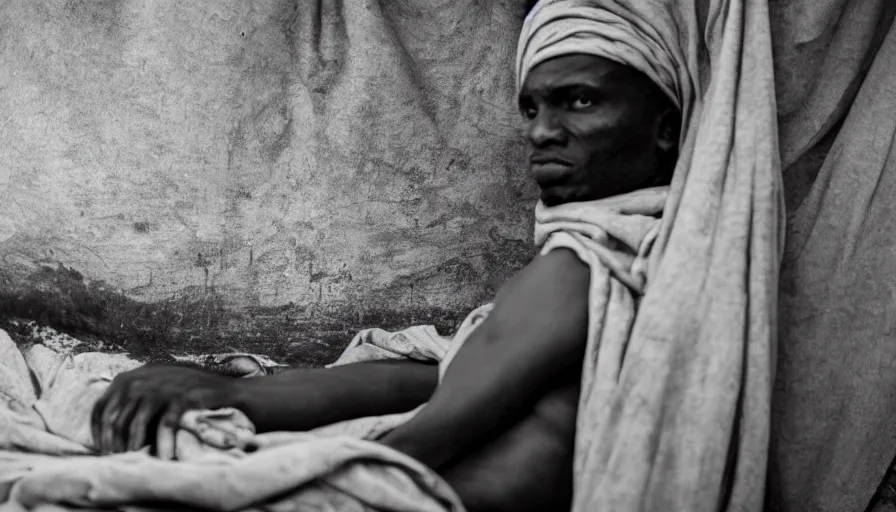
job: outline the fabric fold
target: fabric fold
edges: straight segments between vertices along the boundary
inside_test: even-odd
[[[865,509],[893,460],[896,444],[892,432],[896,416],[896,374],[892,366],[896,358],[894,296],[890,275],[896,267],[896,223],[893,216],[896,185],[896,91],[892,86],[896,70],[896,25],[892,25],[805,201],[793,215],[781,285],[781,367],[775,390],[770,491],[773,510],[834,512]]]
[[[314,433],[276,433],[256,435],[252,423],[239,410],[190,411],[183,417],[176,433],[176,461],[160,461],[145,450],[109,456],[95,456],[89,432],[90,411],[115,374],[141,364],[123,355],[91,352],[74,355],[37,344],[20,351],[4,331],[0,331],[0,353],[10,356],[0,360],[0,374],[3,378],[0,396],[8,399],[0,407],[0,512],[18,512],[51,506],[58,510],[95,508],[167,510],[174,506],[226,511],[271,507],[277,510],[371,510],[448,512],[465,510],[453,490],[437,475],[414,460],[345,429],[325,435]],[[381,351],[394,351],[410,344],[390,344],[390,337],[382,337]],[[56,422],[35,423],[33,417],[57,418]],[[39,391],[32,387],[31,374],[43,385]],[[426,350],[428,340],[421,338],[418,350]],[[372,354],[361,350],[360,359]],[[418,329],[407,333],[412,339]]]

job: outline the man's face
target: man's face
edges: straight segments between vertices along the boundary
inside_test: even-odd
[[[664,183],[660,172],[662,152],[677,144],[677,126],[670,126],[675,120],[674,110],[666,107],[656,96],[658,89],[643,75],[621,64],[596,56],[577,54],[555,58],[541,63],[530,71],[520,93],[519,102],[522,113],[527,120],[531,174],[542,190],[542,200],[549,206],[568,202],[600,199]]]

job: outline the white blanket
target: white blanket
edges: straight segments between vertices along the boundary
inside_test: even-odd
[[[439,477],[415,461],[375,443],[356,438],[296,433],[254,434],[253,426],[238,410],[191,411],[182,420],[176,439],[178,461],[168,462],[151,457],[146,450],[112,456],[94,457],[89,427],[90,410],[115,374],[135,367],[139,364],[121,355],[86,353],[73,356],[38,344],[20,352],[7,335],[0,330],[0,397],[5,398],[0,411],[0,510],[33,510],[48,504],[76,508],[127,508],[171,503],[214,510],[241,510],[263,505],[279,510],[333,509],[338,510],[454,511],[463,509],[454,493]],[[227,444],[225,437],[238,439],[236,448]],[[390,339],[384,336],[384,348]]]

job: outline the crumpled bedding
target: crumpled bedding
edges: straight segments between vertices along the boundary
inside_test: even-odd
[[[0,331],[0,484],[0,511],[40,510],[44,506],[130,510],[183,507],[211,510],[326,510],[463,511],[463,507],[449,486],[430,470],[402,454],[363,439],[365,426],[389,424],[387,418],[361,423],[354,429],[327,429],[320,433],[276,433],[255,435],[253,425],[237,410],[191,411],[183,417],[176,438],[177,461],[163,461],[149,455],[147,450],[110,456],[94,457],[89,426],[91,408],[117,373],[138,367],[139,363],[121,354],[90,352],[74,355],[38,344],[21,351],[4,332]],[[367,336],[368,344],[380,343],[380,350],[390,350],[392,336]],[[354,345],[346,353],[346,358],[353,359]]]
[[[463,506],[448,485],[436,474],[410,458],[371,441],[411,418],[421,407],[406,413],[344,421],[306,433],[276,432],[256,435],[249,420],[238,410],[192,411],[185,415],[176,434],[176,461],[163,461],[150,456],[147,451],[100,457],[90,456],[89,412],[115,373],[137,365],[122,355],[87,353],[75,356],[36,345],[22,353],[0,330],[0,369],[7,379],[0,391],[10,405],[0,410],[4,428],[0,433],[0,511],[36,510],[43,506],[132,509],[162,504],[217,510],[309,510],[463,511]],[[591,269],[587,360],[583,408],[613,390],[639,300],[647,285],[647,261],[660,227],[660,218],[669,187],[659,187],[598,201],[537,209],[535,240],[543,253],[562,248],[574,251]],[[409,359],[439,361],[440,379],[471,332],[489,316],[490,303],[470,313],[452,340],[438,335],[431,327],[413,327],[393,334],[376,328],[358,334],[334,365],[377,359]],[[594,413],[579,416],[576,442],[586,451],[597,443]],[[577,487],[595,478],[581,457],[575,466]],[[57,445],[51,450],[31,439],[38,438]],[[33,386],[28,372],[33,372],[42,386]],[[65,399],[60,401],[57,386],[64,386]],[[40,422],[48,417],[65,419],[61,422]]]

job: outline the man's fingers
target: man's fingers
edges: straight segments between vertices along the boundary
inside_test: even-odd
[[[183,401],[175,401],[167,408],[160,421],[157,433],[156,450],[156,456],[163,460],[173,460],[176,455],[176,441],[175,439],[181,417],[188,408],[187,403]]]
[[[113,452],[115,428],[114,422],[120,413],[120,409],[123,402],[122,391],[117,391],[112,393],[104,407],[101,418],[101,431],[99,441],[99,446],[101,454],[107,454]]]
[[[102,420],[105,409],[107,406],[111,392],[111,387],[103,394],[99,400],[95,403],[91,413],[91,431],[93,439],[93,443],[94,447],[97,451],[101,451],[101,437],[103,424]]]
[[[112,421],[112,444],[111,449],[113,453],[120,453],[125,451],[127,447],[131,421],[137,409],[143,401],[139,397],[129,396],[126,398],[122,398],[119,403],[118,412]]]
[[[127,448],[128,451],[135,451],[140,449],[146,444],[147,434],[150,422],[153,420],[153,416],[158,412],[152,401],[144,400],[136,410],[130,423]]]

